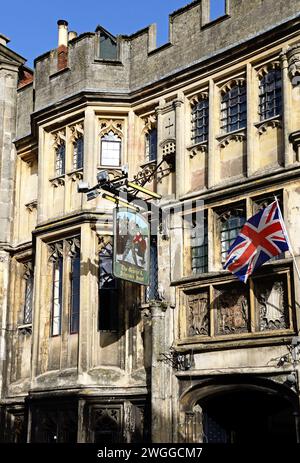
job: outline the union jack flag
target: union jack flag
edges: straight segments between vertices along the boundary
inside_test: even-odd
[[[250,218],[244,225],[231,247],[229,248],[225,264],[223,268],[228,270],[234,274],[240,280],[246,283],[249,276],[264,263],[273,257],[278,255],[285,251],[289,250],[289,243],[284,223],[278,202],[274,201],[269,205]]]

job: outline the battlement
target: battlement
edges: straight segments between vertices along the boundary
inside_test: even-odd
[[[160,47],[156,47],[156,24],[151,25],[129,36],[124,35],[114,36],[100,26],[93,32],[87,32],[77,37],[75,32],[67,32],[68,22],[59,20],[59,43],[57,48],[35,59],[35,107],[36,111],[64,98],[87,89],[101,93],[128,94],[178,72],[234,46],[260,35],[276,26],[300,15],[298,0],[277,0],[275,9],[273,0],[226,0],[224,13],[218,18],[210,19],[210,0],[196,0],[169,15],[169,41]]]

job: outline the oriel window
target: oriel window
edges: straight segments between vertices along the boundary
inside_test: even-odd
[[[209,102],[208,98],[202,99],[194,105],[193,105],[191,113],[191,140],[193,144],[201,143],[202,142],[207,141],[208,137],[208,122]]]
[[[239,85],[236,85],[232,88],[222,95],[221,106],[221,129],[223,133],[229,132],[244,128],[246,127],[247,114],[246,99],[246,85],[243,83]]]
[[[65,174],[65,144],[63,141],[56,149],[55,169],[55,172],[56,176],[60,176]]]
[[[265,75],[264,75],[260,81],[259,90],[259,113],[261,121],[282,114],[282,84],[281,69],[275,69],[270,71]]]
[[[84,150],[84,140],[83,136],[79,136],[75,141],[73,145],[73,169],[76,170],[81,169],[83,168]]]
[[[101,155],[100,164],[103,166],[120,166],[121,162],[121,140],[112,130],[108,134],[104,135],[101,139]]]

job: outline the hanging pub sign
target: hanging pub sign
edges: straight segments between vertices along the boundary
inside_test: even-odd
[[[143,285],[149,285],[150,237],[150,229],[148,220],[141,215],[126,208],[114,208],[114,248],[113,273],[115,277],[137,283]]]

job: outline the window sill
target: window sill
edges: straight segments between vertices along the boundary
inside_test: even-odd
[[[103,64],[111,66],[122,66],[123,68],[123,63],[119,60],[118,59],[114,60],[103,59],[98,57],[94,59],[94,62],[98,64]]]
[[[184,288],[185,284],[187,289],[193,289],[193,284],[196,284],[198,286],[208,284],[213,284],[229,282],[233,281],[238,282],[237,278],[227,270],[221,270],[205,273],[201,273],[194,275],[187,275],[177,280],[171,280],[171,286],[179,286]],[[264,276],[274,269],[274,270],[279,267],[281,271],[282,270],[287,270],[290,266],[293,261],[291,257],[265,262],[256,273],[252,275],[251,279],[259,277]]]
[[[285,343],[290,342],[292,337],[295,336],[295,331],[291,329],[286,329],[284,330],[280,330],[256,332],[250,333],[251,332],[244,333],[223,335],[211,337],[207,336],[199,336],[184,338],[177,340],[176,345],[183,350],[188,350],[192,348],[194,352],[197,351],[204,351],[226,349],[249,346],[255,344],[255,346]]]
[[[19,333],[26,335],[27,334],[32,334],[32,323],[28,324],[24,324],[18,325],[17,330],[18,328]]]

